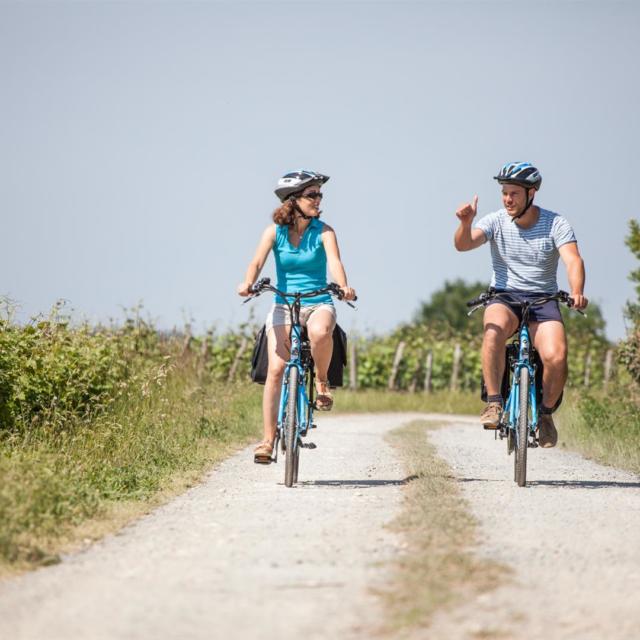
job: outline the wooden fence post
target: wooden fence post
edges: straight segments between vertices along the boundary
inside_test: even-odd
[[[588,351],[585,358],[584,375],[584,379],[583,384],[586,388],[590,386],[590,381],[592,362],[592,356],[591,351]]]
[[[209,356],[209,346],[213,340],[213,330],[208,330],[203,338],[198,366],[199,372],[201,374],[205,371]]]
[[[357,359],[357,352],[356,345],[354,341],[352,341],[349,348],[350,352],[349,357],[349,388],[352,390],[356,390],[358,385],[357,384],[357,368],[358,364]]]
[[[242,357],[249,343],[248,337],[243,336],[242,340],[228,374],[228,382],[232,382],[235,376],[238,367]]]
[[[420,358],[418,358],[409,386],[408,391],[414,394],[417,390],[418,378],[420,372],[421,366]]]
[[[604,367],[604,376],[603,381],[605,389],[610,381],[612,372],[613,364],[613,349],[608,349],[606,353]]]
[[[395,355],[390,376],[388,382],[388,389],[393,391],[396,387],[396,379],[400,362],[401,362],[405,347],[405,342],[401,341],[398,345]]]
[[[430,348],[427,353],[425,367],[424,389],[424,393],[429,394],[432,390],[432,379],[433,357],[433,353]]]
[[[454,354],[453,361],[452,371],[450,383],[450,389],[453,391],[457,391],[459,386],[459,379],[460,367],[462,352],[460,344],[456,343],[454,350]]]

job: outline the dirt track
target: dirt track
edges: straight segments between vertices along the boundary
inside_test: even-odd
[[[399,552],[403,542],[384,527],[401,508],[402,467],[383,435],[415,415],[325,416],[311,439],[319,445],[317,451],[303,451],[299,487],[289,490],[282,485],[283,465],[255,466],[247,449],[220,465],[197,487],[133,525],[59,564],[0,584],[0,638],[59,639],[288,638],[367,638],[382,610],[370,588],[384,585],[389,570],[386,561]],[[512,464],[502,445],[464,418],[430,436],[450,465],[480,522],[485,542],[478,552],[513,567],[510,583],[453,611],[437,614],[432,629],[416,636],[432,638],[637,638],[640,627],[640,482],[637,477],[599,466],[560,450],[532,452],[529,488],[519,490],[511,480]]]
[[[505,442],[495,441],[490,433],[483,433],[474,426],[459,425],[432,433],[431,437],[441,455],[451,466],[475,515],[480,522],[482,543],[477,552],[508,565],[514,572],[511,580],[504,586],[457,609],[437,616],[433,626],[433,637],[451,639],[481,637],[543,639],[607,640],[634,639],[640,638],[640,477],[598,465],[559,448],[529,450],[528,477],[531,486],[519,489],[513,481],[513,457],[507,457]]]

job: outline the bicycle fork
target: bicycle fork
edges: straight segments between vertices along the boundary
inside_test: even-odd
[[[520,398],[519,394],[520,390],[520,370],[524,367],[529,368],[529,398],[530,418],[528,418],[528,447],[533,448],[537,447],[538,445],[535,439],[535,431],[537,427],[538,417],[537,398],[535,382],[535,377],[536,367],[530,365],[527,361],[516,365],[514,372],[514,382],[511,388],[511,392],[503,413],[509,417],[506,421],[502,420],[496,433],[496,439],[498,436],[502,439],[509,436],[509,430],[515,446],[518,444],[518,430],[516,427],[520,412]],[[509,447],[509,453],[512,453],[513,447]]]

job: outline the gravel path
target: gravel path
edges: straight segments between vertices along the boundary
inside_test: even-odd
[[[64,558],[62,563],[0,584],[0,638],[15,640],[173,639],[252,638],[298,639],[367,637],[363,625],[376,625],[379,608],[369,587],[384,584],[385,570],[379,565],[395,553],[400,542],[383,526],[396,515],[401,501],[402,468],[383,435],[406,420],[406,416],[321,417],[311,438],[319,447],[314,451],[301,451],[300,486],[289,490],[283,486],[284,465],[254,466],[249,448],[220,464],[199,486],[86,551]]]
[[[430,637],[451,640],[462,638],[501,638],[607,640],[636,639],[640,637],[640,477],[599,465],[559,449],[529,450],[528,475],[530,486],[520,489],[513,481],[513,457],[506,457],[506,442],[495,442],[492,435],[475,426],[461,425],[433,432],[430,437],[440,454],[451,466],[475,515],[481,523],[480,536],[483,542],[477,552],[511,567],[514,573],[506,585],[451,612],[441,612],[434,620]]]
[[[392,429],[418,416],[405,414],[322,417],[311,439],[319,445],[316,451],[302,451],[300,478],[303,484],[289,490],[282,485],[284,465],[254,466],[249,448],[220,464],[198,487],[87,550],[64,558],[62,563],[0,584],[0,638],[15,640],[148,640],[224,638],[296,640],[369,638],[380,620],[381,607],[372,592],[387,581],[390,558],[397,554],[403,542],[384,526],[400,511],[403,468],[383,436]],[[455,418],[456,425],[429,434],[442,457],[450,464],[478,521],[483,542],[477,552],[511,567],[514,573],[501,588],[434,617],[433,626],[415,637],[441,640],[492,638],[634,640],[640,636],[640,478],[592,463],[562,450],[534,450],[529,457],[530,487],[519,489],[512,480],[513,467],[505,446],[464,418]]]

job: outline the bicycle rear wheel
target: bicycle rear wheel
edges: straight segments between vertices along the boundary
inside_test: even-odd
[[[285,461],[285,486],[290,488],[297,479],[297,474],[299,450],[297,439],[297,427],[298,381],[299,373],[297,367],[292,366],[289,371],[287,407],[287,411],[285,419],[285,444],[286,448]]]
[[[520,487],[526,486],[526,475],[527,455],[529,432],[529,371],[528,367],[524,366],[520,369],[519,376],[519,413],[517,419],[517,440],[515,452],[515,480]]]

